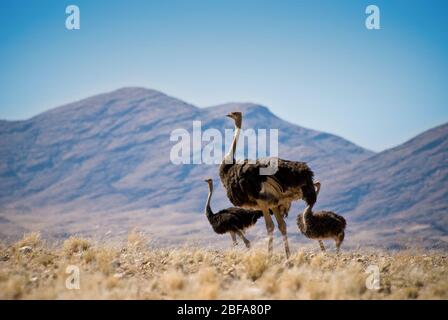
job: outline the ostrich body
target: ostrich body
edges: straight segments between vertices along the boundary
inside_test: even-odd
[[[235,131],[233,140],[230,148],[219,168],[220,179],[227,191],[227,195],[232,204],[238,207],[253,209],[262,211],[265,220],[268,237],[268,253],[272,254],[274,224],[270,213],[272,212],[277,221],[279,230],[282,234],[287,258],[289,258],[290,252],[287,237],[287,230],[284,218],[287,214],[292,201],[303,199],[312,208],[316,200],[316,194],[313,182],[313,173],[306,163],[286,160],[275,158],[260,159],[253,163],[248,160],[236,163],[235,160],[235,151],[241,128],[242,120],[242,116],[241,112],[233,112],[227,115],[227,116],[233,119],[235,124]],[[274,160],[277,164],[277,171],[271,175],[260,175],[260,169],[266,170]]]
[[[243,241],[248,249],[250,247],[250,242],[244,235],[244,230],[254,225],[263,214],[261,211],[249,210],[237,207],[233,207],[221,210],[217,213],[213,213],[210,204],[213,191],[213,179],[207,179],[206,181],[209,186],[209,192],[206,204],[205,211],[208,220],[214,231],[218,234],[230,233],[234,245],[237,245],[236,236],[237,234]]]
[[[337,253],[339,253],[340,247],[344,239],[346,223],[346,221],[342,216],[330,211],[322,211],[313,213],[311,209],[307,207],[303,214],[299,214],[297,218],[297,222],[299,229],[307,238],[311,239],[318,240],[322,251],[325,252],[325,248],[322,240],[327,239],[334,239],[336,243]],[[318,194],[320,190],[320,182],[315,183],[316,189],[316,194]]]

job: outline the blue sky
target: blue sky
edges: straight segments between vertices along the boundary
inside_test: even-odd
[[[202,107],[233,101],[256,102],[267,106],[280,117],[303,126],[338,134],[364,147],[378,151],[398,144],[425,130],[448,120],[447,92],[448,74],[448,3],[444,1],[369,1],[355,0],[337,1],[189,0],[139,1],[135,0],[121,1],[1,0],[0,7],[0,119],[27,119],[50,108],[85,97],[126,86],[141,86],[156,89]],[[69,31],[65,29],[65,7],[70,4],[78,5],[81,12],[81,30]],[[367,30],[364,25],[366,7],[374,3],[381,9],[381,30]]]

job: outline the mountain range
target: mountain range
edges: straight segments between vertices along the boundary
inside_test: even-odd
[[[157,91],[141,88],[125,88],[95,96],[50,110],[25,121],[0,121],[0,238],[13,238],[29,230],[39,230],[51,237],[60,238],[74,233],[107,237],[120,237],[133,227],[145,228],[157,243],[209,242],[216,238],[203,217],[203,208],[208,189],[203,180],[208,177],[214,178],[217,189],[213,199],[213,207],[217,210],[230,205],[219,182],[218,165],[202,164],[174,164],[170,159],[170,153],[175,143],[169,139],[174,129],[192,130],[194,121],[201,121],[202,129],[214,128],[223,133],[225,129],[233,129],[233,122],[224,116],[231,111],[240,111],[244,113],[243,128],[264,129],[278,129],[279,154],[281,158],[308,162],[323,187],[315,209],[331,209],[345,216],[349,224],[349,244],[393,247],[413,246],[448,248],[447,189],[447,150],[448,124],[434,128],[392,149],[377,153],[372,152],[334,135],[302,127],[280,119],[263,106],[251,103],[231,103],[205,108],[200,108]],[[303,202],[292,206],[288,225],[293,241],[305,241],[297,232],[294,219],[298,212],[303,209]],[[258,226],[253,236],[261,236],[262,228]]]

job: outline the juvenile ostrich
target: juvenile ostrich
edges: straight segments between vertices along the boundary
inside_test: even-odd
[[[344,239],[346,223],[346,220],[341,216],[329,211],[322,211],[314,213],[312,212],[311,208],[307,207],[303,214],[299,214],[297,218],[297,223],[301,232],[308,238],[318,240],[322,251],[325,252],[325,248],[322,240],[327,239],[334,239],[336,243],[337,253],[339,253],[340,247]],[[316,194],[318,194],[321,186],[319,182],[315,182]]]
[[[222,210],[215,214],[211,210],[210,204],[213,191],[213,179],[205,179],[209,186],[209,192],[206,204],[205,211],[206,216],[214,231],[218,234],[230,233],[234,245],[237,245],[236,236],[237,234],[243,241],[248,249],[250,246],[250,242],[244,235],[244,230],[254,225],[259,218],[264,214],[260,211],[250,210],[234,207],[229,208]]]
[[[279,229],[282,234],[287,258],[290,256],[290,252],[287,237],[287,228],[284,219],[293,201],[303,199],[312,208],[316,201],[316,195],[313,183],[313,173],[306,163],[291,161],[275,158],[259,159],[254,163],[248,160],[236,163],[234,157],[242,123],[242,112],[232,112],[226,115],[234,120],[235,128],[234,136],[230,149],[224,158],[219,168],[220,178],[227,192],[227,196],[234,206],[259,210],[263,211],[268,237],[268,252],[272,255],[273,247],[273,238],[274,224],[270,212],[275,216]],[[261,169],[273,168],[274,165],[278,169],[270,175],[259,174]]]

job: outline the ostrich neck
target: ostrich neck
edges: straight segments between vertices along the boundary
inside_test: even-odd
[[[305,210],[303,216],[303,223],[306,227],[310,221],[313,217],[313,213],[311,208],[308,205]]]
[[[206,204],[205,212],[207,217],[208,218],[210,219],[213,215],[210,204],[213,191],[213,186],[209,186],[209,192]]]
[[[305,226],[305,230],[307,228],[311,221],[313,217],[313,213],[311,207],[309,206],[308,205],[305,209],[302,219],[303,219],[303,225]],[[320,182],[316,182],[314,186],[315,186],[316,196],[319,194],[321,186]]]
[[[229,164],[234,164],[235,160],[235,156],[236,148],[240,133],[240,127],[236,126],[235,127],[235,131],[232,143],[229,151],[224,158],[224,163]]]

